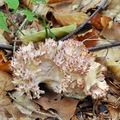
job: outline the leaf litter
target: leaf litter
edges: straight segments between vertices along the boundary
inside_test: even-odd
[[[120,46],[119,48],[120,17],[119,13],[120,9],[120,0],[85,0],[87,1],[81,0],[37,0],[1,0],[0,3],[0,46],[0,120],[119,120],[120,118]],[[102,10],[95,14],[89,21],[89,25],[85,23],[90,17],[105,1],[106,3]],[[99,47],[106,44],[112,47],[102,47],[105,49],[94,51],[95,47]],[[71,36],[67,35],[75,32],[79,26],[83,26],[79,31]],[[111,46],[115,43],[119,45],[116,47]],[[67,38],[62,41],[64,37]],[[88,50],[92,49],[92,51]]]

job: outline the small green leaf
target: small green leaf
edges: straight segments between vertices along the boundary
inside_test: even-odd
[[[6,21],[7,17],[5,16],[3,12],[0,12],[0,28],[3,30],[8,32],[9,30],[7,26],[7,22]]]
[[[11,10],[12,9],[16,10],[18,8],[19,4],[19,0],[5,0],[5,2],[8,6]]]
[[[24,14],[26,17],[28,21],[33,21],[34,17],[34,12],[33,14],[30,10],[26,9],[25,11],[24,9]]]

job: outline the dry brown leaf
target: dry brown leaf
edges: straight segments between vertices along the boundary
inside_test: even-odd
[[[9,104],[9,105],[5,107],[5,109],[9,114],[11,117],[15,118],[15,120],[19,120],[19,118],[24,117],[25,117],[25,115],[21,113],[13,103]]]
[[[10,62],[8,61],[9,62],[1,63],[0,64],[0,69],[1,71],[10,72],[10,68],[9,65],[10,67]]]
[[[75,114],[71,119],[72,120],[79,120]]]
[[[99,37],[99,32],[95,29],[91,29],[86,32],[82,34],[77,34],[79,35],[75,38],[78,38],[76,39],[80,41],[84,41],[84,43],[87,48],[95,46],[97,43],[98,35]]]
[[[102,14],[97,13],[91,20],[92,25],[99,30],[101,30],[109,26],[109,22],[111,21],[111,18],[106,16],[100,15]]]
[[[63,25],[67,25],[75,23],[78,25],[83,23],[88,17],[88,16],[87,14],[83,12],[79,12],[75,9],[76,7],[77,4],[78,6],[78,0],[72,0],[70,1],[64,1],[54,5],[51,5],[53,9],[52,12],[55,18],[59,24]]]
[[[30,9],[32,9],[32,4],[33,6],[32,1],[33,0],[21,0],[22,4],[29,8]]]
[[[27,96],[23,95],[22,95],[18,92],[13,92],[15,93],[11,94],[11,98],[12,97],[14,102],[13,103],[15,106],[21,113],[25,115],[26,118],[26,116],[28,116],[35,119],[32,120],[34,120],[38,118],[44,119],[44,118],[48,117],[52,117],[53,116],[54,118],[54,115],[53,115],[47,111],[44,110],[37,104],[32,100],[30,100]],[[22,117],[24,117],[25,116],[21,116]]]
[[[13,90],[14,89],[14,85],[12,83],[12,78],[8,73],[0,71],[0,105],[4,107],[10,104],[11,102],[11,101],[7,95],[6,97],[6,91]]]
[[[16,120],[35,120],[33,118],[25,117],[21,117]]]
[[[119,120],[120,119],[119,112],[120,114],[120,110],[114,108],[110,106],[109,105],[108,109],[112,120]]]
[[[8,73],[1,71],[0,72],[0,89],[4,91],[14,90],[12,89],[14,89],[14,85],[12,83],[12,79],[11,75],[8,74]]]
[[[11,101],[9,97],[5,95],[7,94],[6,93],[0,90],[0,106],[1,108],[5,108],[7,106],[11,104]]]
[[[111,21],[111,18],[107,16],[102,16],[101,19],[101,24],[103,27],[104,28],[108,27]]]
[[[54,94],[51,94],[43,96],[38,100],[35,101],[40,105],[43,106],[43,107],[45,110],[52,109],[56,111],[59,116],[60,114],[60,118],[61,116],[63,120],[70,120],[70,118],[74,115],[76,108],[77,105],[79,101],[74,99],[66,98],[58,98],[58,95]]]
[[[111,27],[108,27],[104,28],[102,32],[101,33],[102,36],[107,39],[112,40],[120,40],[120,23],[113,23],[113,24],[109,26]]]
[[[86,14],[82,12],[68,12],[60,10],[59,11],[55,11],[54,14],[54,16],[58,23],[62,25],[68,25],[76,23],[78,25],[82,24],[85,20],[87,20],[88,17],[87,14]]]
[[[10,72],[10,61],[7,61],[7,60],[3,51],[0,51],[0,71]]]

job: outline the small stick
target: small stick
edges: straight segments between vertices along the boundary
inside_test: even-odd
[[[87,49],[91,52],[93,52],[101,50],[110,48],[120,46],[120,42],[114,42],[110,44],[106,44],[93,47]]]
[[[13,51],[13,46],[11,45],[0,44],[0,49],[5,50]]]
[[[93,47],[87,49],[91,52],[93,52],[101,50],[110,48],[115,47],[116,47],[120,46],[120,42],[113,42],[110,44],[106,44]],[[8,45],[0,44],[0,49],[5,50],[3,49],[13,51],[13,46],[12,45]],[[15,49],[18,49],[18,46],[16,46],[17,48]]]
[[[110,48],[115,47],[116,47],[120,46],[120,42],[113,42],[110,44],[99,45],[97,46],[88,48],[89,51],[92,52],[98,51],[101,50]],[[0,49],[4,50],[8,50],[13,51],[13,46],[12,45],[8,45],[0,44]],[[16,46],[16,49],[18,49],[18,46]]]

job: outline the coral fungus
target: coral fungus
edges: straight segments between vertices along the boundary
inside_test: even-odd
[[[46,39],[45,43],[38,43],[37,49],[33,43],[29,43],[29,45],[20,47],[20,48],[15,54],[11,64],[14,76],[14,81],[13,79],[14,84],[18,86],[18,88],[17,88],[20,92],[22,94],[26,93],[30,98],[39,98],[41,94],[45,93],[39,86],[40,83],[44,83],[51,89],[55,92],[64,94],[66,96],[72,97],[76,98],[81,99],[88,95],[92,95],[95,98],[102,97],[106,95],[106,91],[108,90],[108,87],[104,79],[104,73],[106,70],[104,66],[99,63],[95,62],[95,57],[90,53],[88,51],[82,42],[76,41],[72,39],[70,39],[66,41],[61,41],[57,42],[52,39]]]

